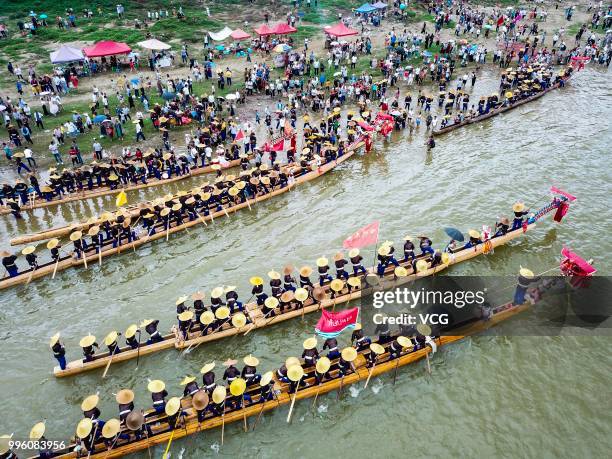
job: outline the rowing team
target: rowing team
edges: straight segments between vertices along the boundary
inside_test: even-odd
[[[118,418],[102,421],[100,411],[97,407],[100,398],[97,394],[88,396],[81,404],[83,416],[76,429],[77,449],[91,451],[100,441],[109,449],[172,430],[185,424],[185,416],[196,417],[199,423],[251,405],[275,399],[278,393],[275,382],[289,384],[288,393],[293,393],[309,386],[305,378],[314,376],[314,385],[341,378],[355,371],[354,363],[360,353],[365,357],[366,365],[371,368],[388,352],[387,360],[391,360],[429,345],[434,347],[431,329],[426,325],[400,327],[399,334],[393,334],[386,323],[377,326],[378,339],[374,341],[364,334],[360,324],[356,324],[351,337],[352,346],[340,350],[336,338],[327,338],[319,353],[316,337],[304,340],[302,358],[290,357],[274,372],[258,373],[259,360],[251,354],[243,359],[244,367],[240,371],[236,366],[236,360],[229,359],[222,364],[225,368],[222,378],[229,387],[218,385],[214,370],[216,366],[215,361],[201,367],[202,385],[197,384],[195,376],[186,376],[180,382],[184,392],[181,397],[175,396],[168,399],[169,394],[163,381],[155,380],[149,382],[147,388],[151,394],[152,409],[147,411],[137,410],[134,404],[135,393],[129,389],[122,389],[115,395],[118,406]],[[35,424],[30,434],[32,440],[44,439],[44,423]],[[320,354],[327,350],[326,357]]]
[[[299,177],[323,165],[336,160],[347,151],[343,142],[336,148],[326,144],[323,158],[312,153],[311,148],[305,147],[297,163],[282,167],[278,164],[274,164],[271,170],[266,164],[241,172],[239,178],[234,175],[218,176],[213,185],[207,183],[188,192],[180,192],[175,196],[169,195],[139,207],[138,219],[142,221],[143,234],[149,239],[158,231],[169,232],[170,228],[182,226],[185,220],[192,221],[199,219],[205,222],[205,218],[216,212],[227,212],[227,208],[246,203],[250,206],[249,200],[266,195],[276,190],[288,187]],[[108,213],[104,214],[93,223],[81,225],[82,230],[87,231],[88,241],[81,230],[72,232],[70,236],[73,246],[72,257],[80,258],[84,255],[97,254],[106,247],[111,246],[115,248],[125,243],[129,244],[139,238],[132,222],[126,211],[120,210],[115,215]],[[11,278],[21,274],[16,263],[17,256],[4,250],[1,254],[3,264]],[[51,239],[47,244],[52,260],[43,266],[55,263],[62,259],[60,253],[61,247],[59,239]],[[30,271],[39,268],[35,246],[27,246],[21,253],[26,256]]]

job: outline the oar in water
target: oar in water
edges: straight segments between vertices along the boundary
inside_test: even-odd
[[[138,340],[137,358],[136,365],[136,369],[138,369],[139,363],[140,352],[141,342],[141,332],[140,327],[137,331],[139,337]]]
[[[322,382],[325,375],[329,370],[331,366],[331,361],[326,357],[321,357],[317,362],[315,368],[316,373],[320,375],[320,379],[317,385],[317,391],[316,391],[312,406],[314,408],[316,404],[317,399],[320,392]]]
[[[206,221],[196,210],[195,212],[195,207],[194,210],[195,213],[200,219],[205,226],[208,226]]]
[[[173,429],[166,448],[164,452],[162,457],[163,459],[167,459],[169,456],[169,450],[173,439],[174,433],[176,430],[177,429]]]
[[[287,423],[290,423],[293,410],[299,388],[300,383],[304,375],[304,370],[300,364],[296,364],[291,366],[287,370],[287,375],[290,380],[296,384],[290,407],[287,418]]]
[[[364,389],[367,388],[369,382],[373,373],[373,371],[377,363],[377,357],[385,352],[385,348],[381,345],[377,343],[372,343],[370,346],[370,352],[374,354],[374,359],[372,367],[369,369],[369,373],[364,386]]]
[[[109,360],[107,364],[106,365],[105,369],[102,376],[102,379],[105,379],[106,376],[113,359],[115,354],[115,352],[114,351],[111,355]]]
[[[225,418],[225,407],[226,403],[225,399],[223,403],[222,420],[222,426],[221,441],[221,445],[223,445],[224,441],[224,436]]]

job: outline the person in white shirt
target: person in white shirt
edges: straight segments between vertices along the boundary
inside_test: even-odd
[[[24,151],[24,157],[27,161],[29,166],[33,167],[37,167],[37,165],[35,160],[33,157],[33,152],[28,146]]]

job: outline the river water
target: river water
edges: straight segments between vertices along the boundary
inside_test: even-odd
[[[437,138],[437,147],[427,154],[422,133],[410,139],[407,132],[395,134],[389,143],[378,141],[372,154],[354,157],[329,174],[252,209],[172,237],[168,244],[159,241],[85,270],[68,270],[48,279],[0,292],[1,394],[0,434],[15,432],[15,438],[25,438],[32,424],[47,417],[47,438],[60,440],[73,434],[83,397],[100,390],[103,419],[117,416],[113,393],[126,386],[136,389],[136,406],[149,407],[146,378],[165,380],[170,394],[180,394],[179,380],[186,374],[197,374],[204,362],[254,354],[261,359],[260,370],[276,368],[287,356],[301,354],[301,342],[312,333],[317,317],[310,317],[201,347],[183,356],[173,350],[142,358],[137,369],[135,361],[113,365],[104,381],[99,371],[57,381],[51,374],[54,362],[48,347],[48,337],[61,330],[70,361],[81,356],[77,341],[89,331],[102,341],[107,332],[146,318],[159,318],[164,330],[175,320],[174,301],[180,295],[225,284],[237,285],[243,300],[249,297],[248,278],[291,263],[298,266],[322,255],[333,256],[345,237],[372,220],[381,220],[381,239],[395,240],[399,248],[403,235],[427,233],[438,247],[447,241],[441,227],[452,226],[465,230],[495,223],[496,216],[509,215],[512,202],[520,199],[537,207],[546,203],[548,188],[554,184],[580,197],[560,225],[545,217],[534,232],[493,254],[450,268],[451,275],[516,275],[521,264],[539,273],[555,266],[564,243],[588,258],[594,256],[600,274],[610,274],[612,244],[604,235],[612,231],[609,197],[612,175],[608,163],[612,87],[609,74],[591,68],[579,73],[566,88],[491,120]],[[333,394],[320,397],[315,410],[308,401],[297,402],[292,425],[285,424],[286,407],[265,415],[254,433],[244,434],[240,425],[227,426],[224,447],[218,452],[220,431],[216,430],[172,443],[173,456],[200,457],[207,454],[228,456],[288,457],[399,455],[490,457],[494,456],[567,457],[575,451],[586,457],[609,455],[612,418],[610,407],[610,337],[509,337],[477,336],[443,349],[434,356],[431,377],[422,362],[400,370],[395,387],[389,374],[373,380],[366,390],[350,388],[339,402]],[[17,227],[11,218],[0,219],[0,234],[4,244],[10,235],[65,221],[75,214],[88,217],[92,203],[67,205],[68,210],[40,210]],[[478,91],[488,92],[497,85],[497,75],[488,70],[481,73]],[[163,194],[160,188],[129,195],[131,201]],[[96,211],[111,202],[110,198],[93,202]],[[163,188],[163,192],[189,187],[184,183]],[[158,446],[152,453],[159,458],[163,450]]]

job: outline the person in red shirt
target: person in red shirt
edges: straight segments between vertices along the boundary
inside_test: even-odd
[[[69,153],[68,151],[73,166],[79,164],[78,153],[78,152],[74,146],[73,146],[69,149]]]

